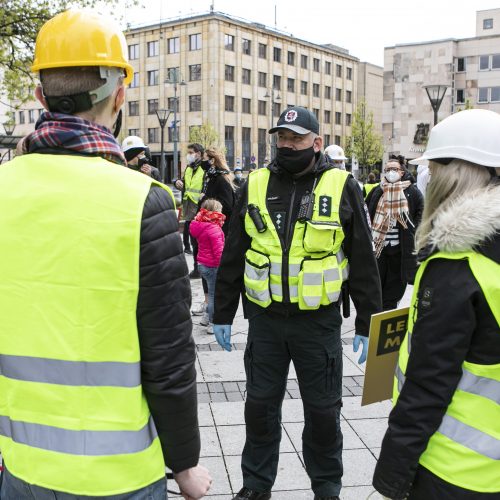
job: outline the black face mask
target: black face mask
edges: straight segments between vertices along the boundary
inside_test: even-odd
[[[291,174],[296,174],[309,167],[315,155],[314,147],[312,146],[302,150],[296,150],[287,147],[277,148],[276,159],[279,166]]]
[[[208,160],[202,160],[201,162],[201,166],[203,170],[207,171],[212,167],[212,163]]]

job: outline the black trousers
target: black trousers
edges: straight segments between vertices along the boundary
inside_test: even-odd
[[[251,316],[257,306],[250,304],[248,342],[244,357],[247,380],[247,398],[245,406],[246,440],[242,456],[243,485],[257,491],[271,491],[277,472],[281,434],[281,409],[286,387],[290,361],[294,363],[303,404],[305,423],[302,437],[304,462],[311,481],[312,490],[319,496],[334,496],[340,494],[342,471],[342,435],[340,427],[340,415],[342,388],[342,348],[340,330],[342,320],[337,307],[324,308],[307,314],[288,317],[265,312]]]
[[[184,249],[186,250],[190,250],[192,245],[194,246],[193,242],[196,240],[190,235],[189,229],[190,223],[192,221],[186,221],[184,222],[183,233],[183,241]]]
[[[381,282],[382,289],[383,311],[387,310],[396,309],[399,302],[402,298],[405,292],[407,284],[402,278],[401,265],[401,253],[399,247],[395,249],[390,247],[385,247],[377,261]]]

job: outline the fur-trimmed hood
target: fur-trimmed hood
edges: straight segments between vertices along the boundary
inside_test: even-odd
[[[429,240],[432,246],[446,252],[461,252],[479,248],[491,241],[496,240],[500,232],[500,184],[467,194],[442,211],[436,216]]]

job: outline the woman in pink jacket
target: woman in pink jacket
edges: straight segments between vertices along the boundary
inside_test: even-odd
[[[222,212],[222,204],[218,201],[214,199],[207,199],[202,202],[201,208],[195,218],[191,223],[189,228],[190,234],[198,241],[198,254],[197,258],[199,272],[206,281],[208,286],[208,306],[209,324],[206,332],[213,335],[213,323],[214,301],[215,286],[218,268],[220,263],[222,253],[224,246],[224,235],[222,227],[226,218]]]

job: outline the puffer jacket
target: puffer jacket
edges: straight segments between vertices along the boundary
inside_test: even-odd
[[[190,233],[198,242],[198,251],[197,262],[208,267],[219,267],[220,261],[224,246],[224,234],[221,227],[215,223],[193,220],[189,227]]]

